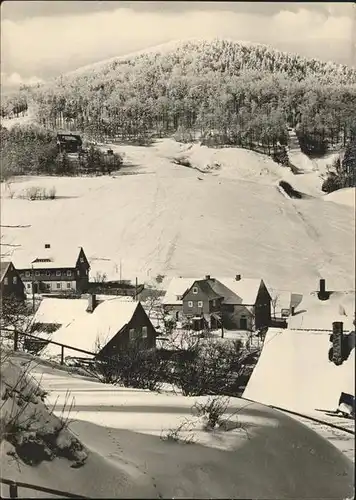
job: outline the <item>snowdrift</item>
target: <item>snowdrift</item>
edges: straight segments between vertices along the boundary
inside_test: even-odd
[[[355,209],[356,201],[356,189],[355,187],[351,188],[346,188],[338,190],[324,196],[323,198],[325,201],[329,201],[352,207],[354,209]]]
[[[70,426],[90,451],[87,464],[77,471],[87,472],[87,484],[83,484],[83,476],[65,478],[75,481],[76,493],[85,494],[92,498],[209,498],[301,498],[344,498],[351,495],[353,484],[353,468],[351,462],[329,443],[299,423],[280,413],[260,405],[233,398],[230,402],[228,415],[238,426],[228,431],[201,431],[198,427],[186,432],[194,434],[194,442],[190,444],[162,438],[192,417],[191,408],[195,402],[206,398],[192,398],[166,393],[160,393],[116,387],[93,382],[55,370],[37,366],[34,370],[34,375],[42,380],[44,388],[51,388],[49,403],[59,397],[59,404],[63,400],[65,391],[69,390],[76,403],[72,417],[76,420]]]

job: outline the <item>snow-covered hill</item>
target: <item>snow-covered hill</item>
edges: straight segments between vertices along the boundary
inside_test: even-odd
[[[75,178],[38,177],[17,179],[9,187],[3,186],[2,225],[31,225],[29,228],[3,228],[3,242],[18,245],[22,247],[2,247],[7,250],[26,251],[34,245],[50,243],[65,247],[81,244],[92,261],[92,274],[99,270],[106,271],[110,277],[117,277],[120,261],[122,266],[122,278],[150,281],[158,274],[196,276],[208,274],[234,275],[239,272],[246,276],[263,277],[270,286],[285,288],[296,287],[299,291],[314,289],[320,277],[326,278],[333,289],[342,288],[352,289],[354,285],[353,252],[353,207],[329,203],[317,198],[291,200],[281,195],[276,184],[288,171],[263,155],[236,148],[218,150],[181,144],[170,140],[162,140],[149,147],[113,146],[114,150],[124,153],[126,165],[119,174],[111,177]],[[30,201],[18,198],[23,190],[33,185],[47,187],[56,186],[57,200]],[[172,163],[172,159],[182,155],[206,173]],[[303,178],[307,188],[308,174],[294,177]],[[215,165],[211,171],[206,166]]]

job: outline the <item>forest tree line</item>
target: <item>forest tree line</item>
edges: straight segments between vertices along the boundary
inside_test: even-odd
[[[123,163],[121,155],[116,154],[112,151],[108,154],[91,144],[81,153],[72,157],[65,152],[58,151],[56,132],[32,124],[23,126],[17,125],[9,130],[2,126],[0,130],[1,172],[1,180],[6,180],[13,176],[20,175],[35,175],[39,174],[52,175],[87,175],[110,174],[114,171],[119,170]]]
[[[246,45],[236,42],[217,40],[212,42],[184,42],[168,52],[148,53],[119,59],[93,68],[65,75],[48,84],[21,90],[21,101],[17,106],[12,103],[8,107],[18,110],[30,105],[39,124],[54,129],[62,128],[79,131],[94,139],[132,140],[144,143],[155,137],[162,137],[174,134],[177,140],[190,141],[198,139],[210,146],[232,145],[261,150],[269,155],[275,153],[288,143],[288,128],[295,128],[302,150],[309,155],[319,155],[338,145],[345,145],[356,136],[356,69],[280,52],[261,45]],[[25,94],[27,103],[22,102]],[[2,108],[2,114],[9,112]]]

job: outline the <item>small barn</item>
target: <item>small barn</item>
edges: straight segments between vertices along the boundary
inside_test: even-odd
[[[77,153],[81,152],[82,148],[82,140],[80,135],[69,133],[57,133],[57,147],[59,152],[61,153],[65,152],[70,154],[73,153]]]
[[[104,299],[99,299],[94,295],[89,295],[88,298],[73,299],[47,298],[43,300],[33,320],[32,331],[38,332],[42,338],[45,331],[49,332],[45,338],[66,345],[64,356],[81,357],[84,356],[73,349],[79,349],[94,353],[97,357],[104,356],[114,356],[133,345],[137,346],[141,349],[149,349],[156,346],[156,331],[141,304],[130,299],[109,296]],[[61,354],[61,347],[54,344],[48,344],[43,352],[47,355],[54,356]],[[53,324],[53,329],[47,326]]]

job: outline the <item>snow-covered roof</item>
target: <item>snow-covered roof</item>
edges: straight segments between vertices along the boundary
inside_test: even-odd
[[[64,326],[68,325],[76,319],[87,315],[86,310],[88,303],[88,299],[86,298],[71,299],[67,298],[54,298],[45,298],[41,301],[40,305],[33,318],[31,323],[58,324]],[[106,301],[119,300],[122,302],[133,302],[132,297],[122,297],[103,295],[96,295],[97,304],[96,308],[98,308],[102,302]]]
[[[51,340],[77,348],[94,352],[98,339],[102,347],[108,343],[132,318],[138,306],[139,302],[125,300],[115,297],[101,302],[96,307],[92,313],[86,312],[88,301],[83,299],[47,299],[68,302],[72,302],[74,317],[51,335]],[[54,355],[60,353],[60,347],[49,343],[45,350],[46,354]],[[67,348],[64,355],[75,355],[75,351],[70,352]],[[81,302],[81,307],[75,303],[74,302]],[[57,306],[53,303],[54,308]],[[81,356],[77,352],[76,355]]]
[[[344,323],[344,330],[354,330],[353,321],[355,317],[355,292],[351,291],[333,292],[330,296],[328,300],[322,301],[318,299],[317,293],[314,292],[305,296],[296,310],[296,314],[289,317],[288,324],[288,329],[319,329],[332,330],[332,323],[336,321],[340,321]]]
[[[75,267],[82,247],[67,245],[67,244],[60,247],[62,248],[56,247],[45,248],[43,244],[40,248],[28,250],[22,249],[14,251],[12,258],[14,265],[17,269],[29,269],[32,267],[35,269],[62,268]],[[35,260],[43,260],[39,262]]]
[[[239,298],[241,299],[243,304],[250,305],[254,305],[256,301],[258,292],[261,284],[262,279],[248,278],[241,278],[238,282],[235,278],[225,277],[217,277],[216,279],[235,294]],[[231,298],[229,303],[232,303]]]
[[[8,262],[2,261],[0,263],[0,279],[1,283],[3,279],[4,278],[7,271],[11,263],[12,262],[6,261]]]
[[[167,288],[166,293],[162,301],[162,304],[167,305],[180,305],[183,303],[181,298],[185,292],[189,289],[197,278],[190,278],[174,277],[170,282]]]
[[[233,294],[229,294],[228,303],[235,303],[237,304],[242,303],[247,305],[251,305],[255,304],[257,296],[261,283],[262,279],[242,278],[237,282],[235,278],[225,277],[218,277],[214,278],[217,286],[213,288],[216,291],[220,290],[220,293],[223,294],[223,287],[226,287]],[[169,284],[166,293],[162,302],[165,305],[182,305],[182,299],[180,298],[193,284],[198,278],[173,278]],[[224,286],[219,288],[219,281]]]

